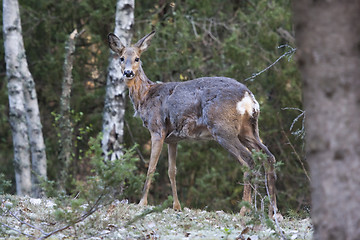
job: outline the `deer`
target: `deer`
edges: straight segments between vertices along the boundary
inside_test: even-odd
[[[269,215],[273,216],[277,209],[276,201],[275,184],[276,177],[274,168],[275,157],[262,142],[259,137],[258,122],[260,107],[253,94],[245,85],[234,79],[223,77],[203,77],[181,82],[151,82],[144,73],[140,59],[143,52],[149,47],[151,40],[155,34],[154,30],[130,46],[125,46],[115,34],[109,32],[108,41],[110,49],[116,53],[120,63],[124,81],[129,91],[129,95],[135,111],[134,115],[141,118],[144,126],[149,130],[151,137],[151,151],[147,174],[141,198],[139,205],[147,206],[147,199],[151,183],[164,143],[168,146],[168,174],[172,190],[174,210],[181,211],[181,206],[177,195],[176,178],[176,165],[177,145],[179,141],[188,140],[215,140],[233,156],[246,170],[244,174],[244,187],[242,200],[251,204],[252,200],[252,188],[250,182],[250,171],[254,166],[254,161],[252,155],[253,150],[263,152],[267,156],[265,172],[267,187],[270,197]],[[240,211],[241,216],[250,210],[243,206]]]

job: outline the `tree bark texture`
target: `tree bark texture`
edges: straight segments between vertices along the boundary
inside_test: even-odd
[[[29,70],[25,54],[25,50],[23,47],[24,58],[22,58],[21,66],[20,70],[23,78],[23,84],[25,84],[24,91],[25,100],[26,108],[26,113],[28,132],[29,139],[30,143],[30,147],[32,163],[32,197],[40,197],[44,194],[40,186],[40,180],[47,180],[47,166],[46,149],[45,145],[42,131],[42,127],[39,108],[35,86],[35,83],[31,74]],[[22,43],[22,37],[21,40]]]
[[[59,159],[62,164],[62,168],[60,172],[60,178],[59,182],[62,189],[65,189],[65,185],[69,172],[69,167],[71,163],[71,154],[73,151],[72,147],[72,143],[73,131],[70,117],[71,111],[70,113],[71,108],[70,105],[71,93],[73,82],[72,74],[73,64],[73,55],[75,51],[75,41],[78,33],[76,28],[69,36],[69,37],[65,44],[65,56],[63,68],[63,77],[62,92],[60,100],[60,116],[59,120],[60,136],[60,148]]]
[[[122,150],[121,145],[123,141],[124,127],[125,101],[125,84],[123,80],[119,59],[117,55],[111,52],[109,62],[106,89],[104,112],[103,119],[103,133],[102,146],[105,157],[105,159],[112,160],[119,159],[122,154]],[[121,40],[125,44],[129,45],[132,37],[132,27],[134,23],[134,0],[118,0],[117,2],[115,20],[115,27],[114,32]]]
[[[307,158],[310,167],[312,180],[312,218],[314,225],[314,239],[336,239],[351,240],[360,239],[360,124],[360,1],[354,0],[345,1],[337,0],[328,1],[322,0],[305,0],[303,1],[293,1],[294,16],[296,31],[296,38],[298,49],[298,62],[303,80],[303,100],[306,113],[306,144]]]
[[[39,197],[41,194],[41,189],[39,185],[39,177],[46,179],[46,156],[39,110],[34,81],[28,68],[24,47],[19,9],[19,5],[17,0],[3,0],[3,30],[4,36],[5,58],[7,66],[7,72],[9,95],[10,119],[13,135],[15,171],[17,186],[17,193],[21,195],[30,195],[30,190],[33,197]],[[29,150],[30,145],[32,163],[30,163]],[[32,177],[29,176],[32,167]]]

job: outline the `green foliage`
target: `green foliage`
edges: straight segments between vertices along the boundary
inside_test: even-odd
[[[263,224],[267,226],[269,228],[273,230],[276,230],[273,220],[271,220],[269,216],[264,211],[264,209],[258,209],[248,203],[243,201],[239,205],[240,209],[241,207],[245,207],[250,211],[246,214],[251,218],[246,222],[246,225],[259,225]]]
[[[307,207],[303,207],[305,208],[301,210],[300,211],[296,209],[289,209],[286,214],[289,219],[299,219],[310,218],[310,212],[308,208]]]
[[[40,179],[40,185],[42,189],[43,189],[46,196],[50,198],[53,198],[65,195],[65,193],[61,192],[59,192],[59,190],[57,186],[58,185],[56,181],[45,179]]]
[[[135,15],[137,19],[134,38],[137,39],[151,30],[149,24],[153,25],[157,32],[150,48],[142,57],[143,66],[148,77],[154,81],[182,81],[204,76],[225,76],[234,78],[244,83],[252,90],[261,106],[259,125],[261,138],[282,165],[281,171],[277,171],[278,204],[281,210],[299,206],[309,202],[309,183],[299,162],[295,160],[297,155],[303,158],[303,140],[291,135],[290,127],[298,114],[294,111],[281,110],[286,107],[295,107],[301,109],[301,82],[294,60],[284,58],[268,70],[249,82],[243,80],[266,68],[289,49],[277,47],[286,44],[295,47],[291,41],[279,34],[279,29],[287,31],[291,36],[292,32],[290,1],[285,0],[269,1],[263,0],[236,2],[213,1],[208,5],[206,1],[175,1],[171,4],[157,5],[147,2],[136,2]],[[238,211],[238,204],[241,200],[242,187],[239,183],[242,179],[242,171],[238,163],[215,143],[181,143],[178,153],[178,174],[177,179],[180,201],[187,206],[214,209],[224,209],[228,211]],[[160,163],[166,161],[166,156],[162,156],[158,168],[159,178],[154,184],[150,195],[157,199],[165,198],[163,182],[167,183],[167,166]],[[140,120],[132,118],[132,106],[128,106],[127,117],[131,129],[136,129],[135,140],[141,147],[150,139]],[[125,133],[125,142],[132,142]]]
[[[72,146],[71,150],[69,166],[66,167],[64,162],[57,163],[57,171],[61,170],[63,173],[58,177],[62,178],[66,177],[65,183],[63,187],[67,190],[72,189],[75,183],[73,180],[73,175],[76,176],[78,171],[80,171],[80,166],[83,164],[88,164],[87,159],[84,159],[85,153],[83,149],[84,143],[88,141],[92,131],[92,124],[89,124],[89,126],[82,126],[82,121],[84,120],[84,116],[83,112],[77,112],[71,108],[70,113],[69,122],[69,131],[65,131],[65,135],[66,134],[70,134],[65,139],[62,135],[64,132],[61,129],[61,123],[62,117],[60,113],[50,112],[54,119],[53,128],[56,132],[58,140],[58,145],[60,149],[62,146],[62,141],[70,141]],[[51,184],[51,181],[47,182]],[[62,158],[59,156],[60,160]],[[48,185],[51,186],[52,184]]]
[[[302,109],[301,81],[294,61],[284,58],[271,68],[251,81],[243,80],[267,67],[289,49],[277,47],[287,43],[294,47],[292,42],[279,33],[279,29],[287,31],[290,35],[294,34],[291,12],[291,0],[278,0],[230,1],[214,0],[199,1],[195,0],[153,1],[137,0],[135,8],[134,42],[154,28],[157,33],[150,47],[142,57],[143,67],[148,77],[154,81],[183,81],[204,76],[225,76],[234,78],[246,84],[255,95],[261,107],[259,125],[261,138],[275,156],[278,162],[282,162],[281,171],[277,171],[278,204],[281,211],[286,212],[290,209],[301,209],[310,203],[309,184],[298,158],[304,159],[303,140],[290,133],[302,128],[299,120],[291,127],[293,122],[299,115],[297,111],[282,110],[287,107]],[[78,142],[74,152],[75,158],[72,177],[83,181],[90,173],[90,160],[85,154],[89,137],[95,137],[101,131],[104,95],[109,53],[106,37],[114,28],[115,1],[105,0],[101,1],[87,0],[77,1],[27,0],[20,1],[23,32],[28,63],[36,84],[43,128],[47,149],[49,181],[56,181],[59,167],[58,153],[59,149],[56,122],[50,117],[52,112],[58,112],[64,56],[64,44],[68,36],[75,28],[87,30],[77,41],[74,57],[73,84],[71,107],[75,113],[83,113],[81,120],[74,123],[74,134]],[[180,143],[178,154],[177,182],[180,200],[183,206],[203,208],[214,210],[238,211],[242,196],[242,169],[238,163],[215,142]],[[6,81],[3,73],[0,83],[0,161],[3,167],[0,172],[5,174],[6,179],[14,179],[12,160],[12,144],[10,127],[6,118],[8,110]],[[124,147],[132,146],[136,142],[145,159],[149,158],[149,134],[139,118],[133,118],[133,106],[126,104],[126,120],[130,128],[125,130]],[[149,196],[149,202],[155,204],[166,199],[170,192],[170,186],[167,176],[166,153],[159,158],[158,175],[152,186]],[[146,164],[137,163],[138,170],[133,175],[139,175],[146,172]],[[141,189],[142,183],[132,185],[126,184],[128,190]],[[5,73],[5,64],[2,58],[1,72]],[[14,183],[12,188],[4,190],[14,193]],[[131,196],[132,201],[137,201],[138,196]],[[130,138],[129,130],[133,133],[134,138]],[[91,126],[92,131],[88,131],[87,126]]]
[[[297,235],[299,239],[312,239],[313,230],[310,218],[298,220],[285,218],[279,225],[284,232],[283,238],[277,235],[264,224],[256,225],[247,223],[251,217],[241,216],[237,213],[230,214],[222,211],[214,212],[185,208],[181,213],[168,208],[161,210],[162,206],[142,207],[136,204],[129,204],[117,202],[101,209],[78,224],[70,226],[55,220],[55,214],[56,208],[52,199],[44,198],[40,200],[24,197],[4,195],[0,197],[1,206],[0,232],[3,239],[62,239],[66,238],[73,239],[87,239],[100,238],[111,239],[180,239],[185,237],[192,238],[199,236],[206,236],[206,239],[256,239],[263,240],[294,239]],[[16,221],[14,215],[20,218],[24,222]],[[129,220],[137,218],[137,220],[128,225]],[[59,219],[65,215],[58,211]],[[137,217],[153,211],[144,217]],[[172,204],[170,199],[167,203]],[[22,236],[18,231],[22,231]]]
[[[95,212],[100,208],[109,205],[115,200],[121,200],[130,195],[138,194],[139,186],[144,181],[144,176],[135,174],[137,158],[134,156],[135,152],[135,146],[130,149],[124,149],[124,153],[120,159],[116,161],[105,161],[102,155],[101,142],[101,133],[95,138],[91,138],[89,142],[89,148],[86,152],[86,157],[90,158],[90,162],[92,167],[92,175],[87,176],[85,180],[77,180],[74,184],[74,196],[69,196],[62,192],[58,192],[55,198],[56,202],[56,209],[54,212],[54,216],[57,221],[72,225],[77,223]],[[55,189],[51,189],[51,181],[47,186],[47,193],[54,194]]]
[[[165,209],[170,207],[172,205],[173,199],[170,195],[167,200],[162,203],[161,205],[150,208],[148,208],[145,210],[140,214],[134,217],[125,224],[125,226],[128,226],[133,224],[137,221],[144,218],[148,215],[153,213],[157,213],[161,212]]]
[[[0,173],[0,195],[4,194],[7,189],[11,187],[12,184],[10,183],[12,182],[6,179],[4,174]]]
[[[119,195],[123,198],[140,193],[141,187],[145,178],[143,174],[135,174],[136,170],[137,170],[136,163],[138,159],[135,155],[135,151],[136,145],[129,149],[124,149],[120,160],[112,161],[103,161],[103,153],[101,147],[101,134],[96,138],[90,138],[89,145],[90,148],[86,155],[91,158],[91,165],[93,166],[92,173],[95,175],[88,177],[84,187],[88,188],[92,183],[95,188],[91,191],[91,195],[95,192],[101,192],[106,190],[109,194],[115,195]]]
[[[231,211],[242,197],[242,192],[243,186],[238,183],[242,181],[242,172],[239,164],[231,157],[225,157],[228,153],[223,149],[218,147],[217,143],[213,142],[208,144],[201,142],[181,143],[178,149],[178,175],[177,179],[184,179],[177,183],[180,197],[183,198],[182,203],[184,205],[191,202],[192,206],[197,208],[216,209]],[[155,181],[154,185],[158,184]]]
[[[223,230],[226,236],[225,239],[228,239],[229,236],[232,232],[232,230],[228,228],[224,228]]]

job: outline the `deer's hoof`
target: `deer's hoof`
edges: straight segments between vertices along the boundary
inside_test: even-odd
[[[283,221],[284,218],[283,217],[278,211],[275,216],[275,213],[272,217],[273,220],[277,220],[279,222]]]
[[[246,216],[244,215],[250,211],[250,210],[244,206],[241,208],[239,215],[240,213],[240,216]]]
[[[147,200],[141,199],[141,201],[139,203],[140,206],[147,206]]]
[[[181,206],[179,202],[174,202],[173,205],[173,209],[176,211],[181,211]]]

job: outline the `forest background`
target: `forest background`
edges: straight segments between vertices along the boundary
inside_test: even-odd
[[[295,47],[290,0],[223,1],[219,0],[189,1],[139,1],[135,2],[135,24],[132,29],[134,41],[156,28],[157,32],[151,46],[142,59],[145,72],[152,81],[183,81],[204,76],[225,76],[237,79],[247,85],[255,95],[261,106],[259,124],[260,136],[275,156],[283,164],[277,174],[278,204],[281,212],[307,213],[310,202],[310,192],[304,156],[303,129],[301,111],[302,107],[301,80],[294,61],[289,54],[266,71],[252,79],[247,78],[269,66],[281,56]],[[91,174],[91,166],[85,154],[89,138],[96,136],[101,132],[109,52],[106,35],[114,30],[115,1],[105,0],[101,1],[85,0],[78,1],[28,0],[19,2],[27,60],[36,85],[48,161],[48,179],[59,181],[59,139],[56,119],[59,109],[66,39],[75,28],[86,31],[77,39],[73,73],[74,82],[71,101],[74,129],[71,171],[75,179],[80,180]],[[242,170],[237,162],[215,142],[185,142],[180,144],[178,152],[177,181],[180,200],[185,207],[215,210],[238,211],[242,193]],[[1,173],[14,183],[4,192],[15,193],[11,130],[8,119],[8,101],[4,58],[2,58],[0,68],[0,155]],[[144,161],[139,161],[136,175],[145,173],[150,152],[150,137],[139,118],[133,118],[133,108],[127,99],[125,120],[124,147],[131,147],[136,143]],[[149,204],[161,203],[171,192],[167,172],[167,154],[161,154],[155,181],[150,192]],[[131,202],[137,202],[140,197],[141,185],[127,197]],[[4,56],[4,49],[0,48],[1,55]]]

